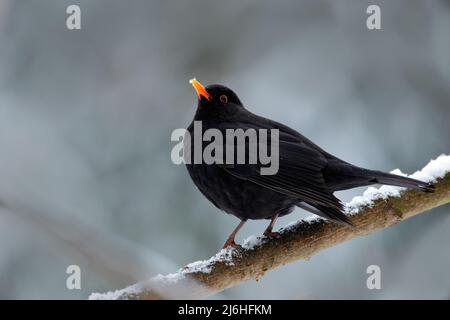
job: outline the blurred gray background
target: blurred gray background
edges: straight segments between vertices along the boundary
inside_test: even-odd
[[[188,80],[194,76],[205,84],[222,83],[234,89],[251,111],[289,124],[335,155],[359,165],[388,171],[398,168],[409,174],[423,167],[429,160],[450,151],[450,1],[439,0],[367,1],[346,0],[270,1],[243,0],[223,1],[124,1],[0,0],[0,298],[84,299],[92,292],[114,290],[159,273],[169,273],[190,262],[214,255],[238,220],[219,212],[194,187],[184,167],[171,164],[171,130],[188,126],[193,116],[197,100]],[[284,298],[288,299],[341,298],[450,298],[449,205],[364,238],[356,239],[323,252],[306,261],[299,261],[269,273],[258,282],[252,281],[226,291],[214,298]],[[72,3],[82,6],[82,30],[66,30],[66,7]],[[382,31],[369,31],[366,27],[366,8],[370,3],[381,6]],[[382,269],[382,290],[366,289],[366,268],[375,263]],[[66,289],[67,265],[80,265],[82,290]],[[237,240],[262,232],[268,222],[248,222]],[[300,209],[277,223],[277,228],[306,216]],[[364,190],[358,189],[338,195],[345,201]]]

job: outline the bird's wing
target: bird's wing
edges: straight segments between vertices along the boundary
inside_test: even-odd
[[[327,165],[327,160],[319,151],[315,150],[303,142],[296,139],[287,133],[280,131],[279,136],[279,168],[277,173],[273,175],[262,175],[260,170],[264,166],[259,163],[255,164],[248,164],[222,165],[223,170],[237,178],[247,180],[264,187],[309,203],[335,208],[341,211],[342,205],[339,201],[326,186],[323,176],[322,171]],[[245,124],[232,124],[234,126],[245,129]],[[249,149],[248,142],[246,142],[246,153]],[[270,140],[268,148],[270,151]]]

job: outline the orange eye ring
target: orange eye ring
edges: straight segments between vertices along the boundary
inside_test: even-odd
[[[227,96],[223,94],[224,95],[221,95],[219,99],[220,99],[220,101],[224,104],[228,103],[228,98]]]

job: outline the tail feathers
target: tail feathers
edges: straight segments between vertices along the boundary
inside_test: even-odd
[[[369,171],[372,173],[369,175],[374,177],[370,182],[376,183],[396,186],[415,189],[420,191],[427,192],[434,192],[435,188],[433,184],[414,179],[393,174],[386,173],[377,171]]]
[[[374,170],[365,169],[340,161],[330,162],[324,171],[324,179],[329,189],[334,191],[345,190],[357,187],[365,186],[373,184],[383,184],[415,189],[426,192],[434,192],[434,184],[406,177]]]
[[[314,214],[333,221],[347,226],[354,227],[352,223],[350,218],[341,210],[337,209],[333,207],[329,207],[316,204],[311,204],[303,202],[297,204],[297,206]]]

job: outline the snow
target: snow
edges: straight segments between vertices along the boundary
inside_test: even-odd
[[[186,273],[182,268],[178,272],[170,274],[164,275],[159,274],[156,276],[144,282],[137,283],[123,289],[112,291],[105,293],[93,293],[89,296],[89,300],[113,300],[124,299],[129,295],[141,293],[147,289],[154,288],[159,288],[165,285],[169,284],[173,284],[184,278],[187,272]]]
[[[234,265],[233,257],[240,253],[235,249],[230,247],[220,251],[214,256],[207,260],[202,260],[191,263],[180,269],[175,273],[164,275],[159,274],[145,282],[139,283],[120,290],[112,291],[105,293],[92,293],[89,298],[91,300],[113,300],[123,298],[130,294],[141,292],[147,288],[157,287],[169,283],[175,283],[184,278],[191,273],[211,273],[215,263],[220,262],[230,265]],[[370,187],[364,192],[362,196],[357,196],[347,203],[345,210],[347,214],[354,214],[360,211],[361,208],[373,205],[374,201],[391,197],[399,197],[405,188],[390,186],[381,186],[380,188]],[[450,155],[441,155],[436,159],[431,161],[421,170],[416,172],[408,177],[427,182],[434,182],[439,178],[444,177],[446,173],[450,172]],[[247,250],[253,250],[262,244],[268,239],[265,237],[259,237],[252,235],[243,241],[242,247]],[[293,229],[301,222],[313,223],[323,219],[316,216],[312,216],[306,219],[291,222],[279,231],[283,233]],[[390,173],[407,176],[398,169]]]
[[[297,220],[293,220],[295,221],[292,221],[285,225],[282,229],[282,231],[286,232],[291,230],[295,228],[297,225],[299,221]]]
[[[438,178],[444,177],[446,173],[450,172],[450,155],[445,155],[443,154],[436,159],[429,162],[427,166],[426,166],[421,170],[414,173],[409,177],[416,179],[429,182],[434,182]]]
[[[196,272],[211,273],[213,265],[217,262],[223,262],[227,265],[233,265],[233,254],[236,249],[229,247],[220,251],[214,256],[207,260],[199,261],[192,262],[182,269],[183,274],[190,273],[198,273]]]
[[[218,261],[223,262],[225,262],[226,265],[234,265],[233,258],[233,257],[235,254],[235,252],[237,252],[235,248],[230,247],[230,248],[223,249],[217,254],[212,258],[209,260],[212,260],[212,262]]]
[[[359,212],[361,208],[365,207],[370,206],[377,200],[383,199],[387,199],[389,197],[396,197],[400,196],[400,191],[405,188],[390,186],[383,186],[379,188],[371,187],[364,191],[363,195],[354,197],[350,202],[346,203],[345,210],[347,214],[354,214]]]
[[[241,246],[245,249],[248,250],[253,250],[257,247],[261,245],[263,243],[263,239],[262,237],[258,237],[254,235],[249,236],[251,237],[246,238],[243,242]]]
[[[123,295],[127,294],[127,295],[135,293],[139,293],[142,288],[141,284],[137,283],[139,284],[136,284],[120,290],[110,291],[106,293],[93,293],[89,296],[89,300],[116,300],[120,299]]]
[[[187,274],[200,272],[205,273],[210,273],[215,263],[220,262],[224,263],[227,265],[234,265],[233,257],[237,252],[235,248],[229,247],[220,251],[214,256],[207,260],[202,260],[193,262],[180,269],[175,273],[164,275],[159,274],[145,282],[138,283],[136,284],[120,290],[112,291],[105,293],[93,293],[89,296],[89,300],[115,300],[124,298],[128,295],[141,292],[149,288],[159,288],[166,284],[173,284],[185,278]]]

